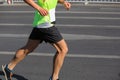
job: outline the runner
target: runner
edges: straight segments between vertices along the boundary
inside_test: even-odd
[[[56,50],[57,50],[53,60],[53,70],[51,76],[49,80],[59,80],[59,73],[63,64],[66,53],[67,55],[68,49],[67,45],[65,41],[58,30],[55,26],[56,19],[55,18],[55,9],[58,3],[62,4],[68,11],[71,7],[71,4],[69,2],[62,0],[38,0],[36,4],[33,0],[24,0],[25,2],[31,6],[36,9],[35,14],[34,20],[33,23],[33,29],[29,37],[27,44],[18,50],[17,51],[15,55],[11,61],[6,65],[2,65],[2,69],[4,73],[5,77],[6,80],[12,80],[12,75],[13,75],[12,71],[17,64],[22,60],[30,53],[41,43],[44,41],[47,43],[49,43],[53,46],[54,46]]]

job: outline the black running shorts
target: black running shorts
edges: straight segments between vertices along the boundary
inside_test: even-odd
[[[33,28],[33,29],[29,37],[29,39],[36,40],[40,40],[41,43],[43,41],[51,43],[55,43],[63,39],[62,35],[60,33],[56,27],[54,25],[53,27],[47,28]]]

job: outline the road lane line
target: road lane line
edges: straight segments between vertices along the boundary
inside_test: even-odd
[[[120,12],[96,12],[84,11],[56,11],[56,13],[67,13],[71,14],[69,13],[74,14],[81,14],[79,13],[84,14],[114,14],[114,15],[116,14],[120,14]],[[0,11],[0,13],[34,13],[34,11]]]
[[[120,59],[120,56],[114,55],[96,55],[90,54],[92,55],[84,54],[67,54],[66,58],[67,57],[72,58],[95,58],[108,59]],[[34,52],[28,55],[33,56],[40,56],[53,57],[55,55],[52,53],[42,53]],[[0,51],[0,55],[14,55],[15,53],[16,52],[8,51]]]
[[[72,16],[57,16],[56,19],[67,19],[71,20],[76,19],[74,20],[81,19],[86,19],[95,20],[93,19],[98,20],[102,20],[100,19],[105,20],[120,20],[120,18],[118,17],[93,17],[95,16],[91,17],[93,16],[88,17],[82,16],[84,17]],[[19,18],[20,19],[22,17],[18,16],[15,17],[11,16],[4,16],[7,18],[11,18],[9,19],[13,18],[11,19],[15,18],[15,19]],[[30,18],[34,16],[24,16],[28,18],[29,17]],[[3,17],[2,15],[1,17]],[[23,20],[23,17],[22,18]]]
[[[84,27],[92,27],[95,28],[93,27],[97,28],[96,27],[100,28],[98,27],[103,28],[120,28],[120,26],[114,25],[80,25],[70,24],[72,25],[68,24],[62,24],[64,25],[60,24],[56,24],[56,26],[60,27],[58,26],[63,27],[63,26],[68,27],[79,27],[77,28]],[[9,27],[20,26],[32,26],[32,24],[26,24],[18,23],[20,24],[16,23],[18,24],[14,23],[0,23],[0,26],[8,27],[11,26]]]
[[[113,37],[109,36],[103,36],[95,35],[91,35],[79,34],[81,35],[77,34],[66,34],[62,33],[63,37],[67,40],[105,40],[116,39],[120,39],[120,37],[114,37],[112,36]],[[0,37],[1,38],[26,38],[30,35],[28,34],[2,34],[1,32]]]
[[[17,26],[32,26],[32,24],[24,24],[16,23],[18,24],[14,23],[0,23],[0,26],[8,26],[6,27],[11,26],[9,27],[14,26],[12,27]]]
[[[118,17],[76,17],[78,16],[74,17],[69,17],[71,16],[67,17],[69,16],[65,17],[66,16],[62,17],[64,16],[60,16],[56,18],[61,19],[61,18],[64,19],[72,19],[70,20],[75,19],[96,19],[94,20],[98,19],[111,20],[109,19],[114,20],[119,20],[120,18]]]

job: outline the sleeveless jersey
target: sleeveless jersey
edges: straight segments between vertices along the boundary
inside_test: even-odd
[[[58,2],[58,0],[38,0],[37,3],[39,6],[47,10],[48,10],[49,14],[45,16],[41,16],[39,12],[37,11],[35,11],[35,14],[33,24],[34,27],[43,28],[47,28],[52,26],[54,25],[50,23],[55,21],[55,9]]]

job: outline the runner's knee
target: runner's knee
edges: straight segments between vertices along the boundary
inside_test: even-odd
[[[16,57],[20,57],[25,56],[32,52],[34,50],[32,49],[28,49],[25,47],[21,48],[16,52]]]
[[[67,54],[68,50],[68,48],[66,47],[64,48],[62,48],[58,50],[58,53],[62,54],[61,53],[65,55]]]

